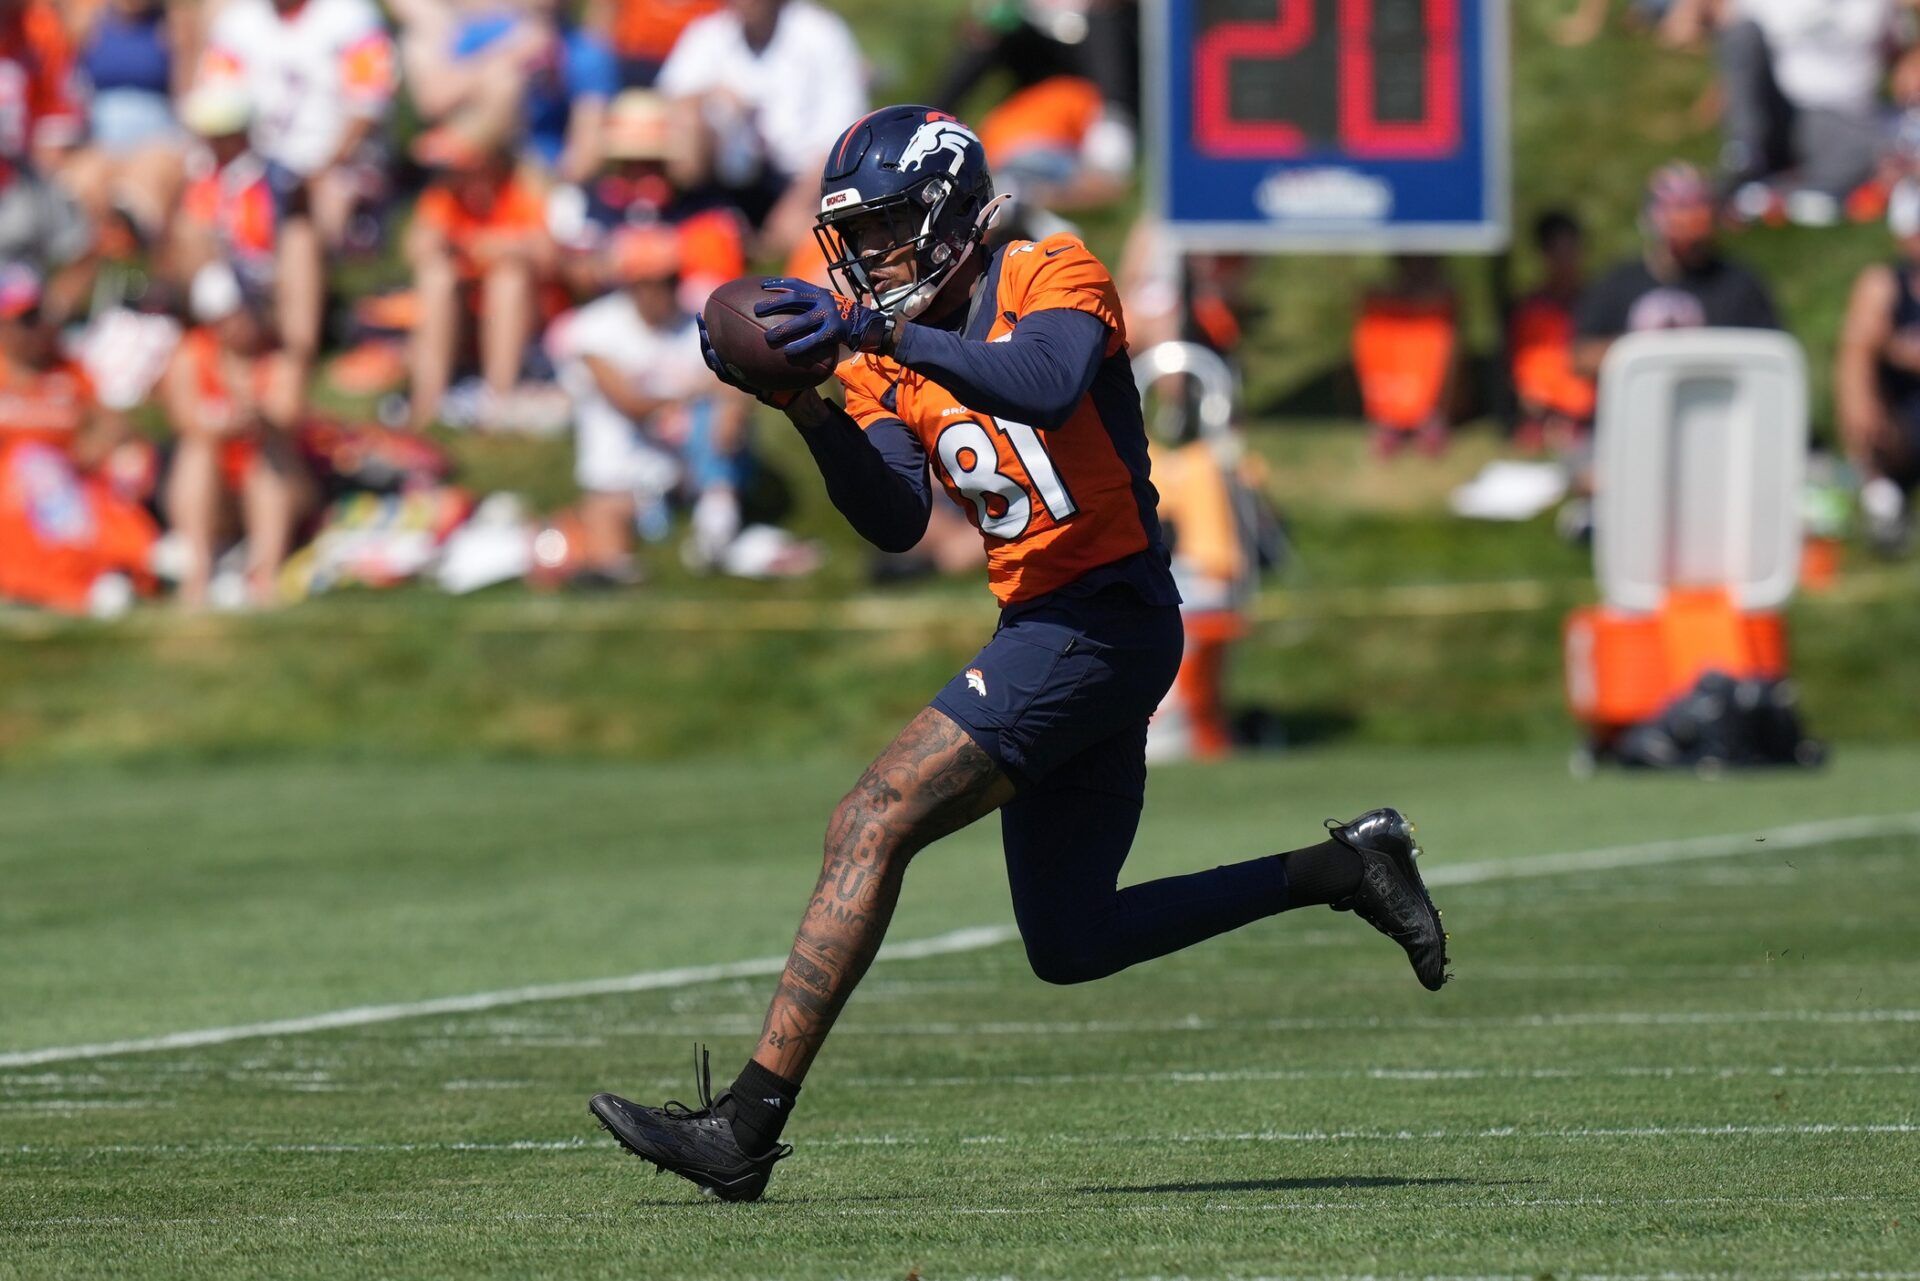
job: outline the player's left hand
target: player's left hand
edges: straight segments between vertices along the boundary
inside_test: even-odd
[[[716,378],[724,384],[746,393],[771,407],[784,410],[798,396],[797,392],[766,392],[735,376],[713,346],[703,317],[697,313],[695,317],[703,359]]]
[[[756,316],[790,315],[794,318],[769,329],[765,335],[769,346],[782,349],[789,358],[802,359],[820,348],[831,346],[866,352],[881,351],[891,335],[887,315],[811,282],[793,278],[767,278],[762,281],[762,289],[782,296],[754,304]]]

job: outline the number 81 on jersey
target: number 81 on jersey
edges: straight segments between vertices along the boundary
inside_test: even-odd
[[[1068,521],[1078,509],[1038,433],[1030,424],[990,418],[957,420],[942,428],[936,442],[937,459],[950,484],[974,506],[979,528],[987,535],[1009,541],[1020,539],[1032,525],[1036,500],[1057,525]],[[1007,443],[1025,479],[1002,470],[1006,463],[995,443],[995,435]]]

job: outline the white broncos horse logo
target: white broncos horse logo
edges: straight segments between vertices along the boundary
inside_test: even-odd
[[[921,125],[904,150],[898,163],[902,172],[921,169],[927,160],[943,152],[951,155],[952,159],[947,168],[950,174],[957,173],[966,158],[968,145],[979,146],[978,137],[964,126],[952,120],[934,120]]]

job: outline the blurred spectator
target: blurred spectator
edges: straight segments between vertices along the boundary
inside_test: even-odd
[[[278,348],[265,307],[247,295],[237,275],[222,262],[202,266],[191,282],[190,309],[195,325],[182,340],[163,383],[163,399],[175,441],[165,492],[165,511],[181,545],[180,599],[192,609],[207,605],[216,556],[231,530],[235,504],[246,549],[245,599],[258,606],[276,600],[276,578],[290,550],[296,526],[312,502],[312,490],[293,437],[304,401],[299,368]]]
[[[1179,340],[1196,341],[1221,354],[1231,354],[1241,344],[1244,290],[1253,261],[1244,255],[1183,253],[1164,225],[1149,216],[1135,219],[1122,256],[1120,279],[1128,326],[1129,346],[1140,352],[1160,342]]]
[[[92,240],[88,225],[66,193],[49,180],[83,132],[83,116],[71,93],[72,51],[57,11],[44,0],[0,0],[0,262],[26,262],[52,274],[46,289],[48,308],[62,319],[76,309],[88,285],[80,260],[91,250]]]
[[[92,248],[91,230],[81,210],[63,191],[26,167],[11,167],[0,158],[0,261],[33,263],[49,272],[47,307],[51,313],[63,319],[81,311],[89,283],[86,259]]]
[[[528,158],[567,181],[580,181],[598,168],[605,108],[620,86],[614,52],[600,37],[574,24],[560,0],[510,0],[502,7],[485,8],[454,18],[438,37],[445,40],[443,55],[423,64],[409,40],[413,100],[427,118],[445,121],[469,142],[482,145],[505,136],[523,137]]]
[[[544,202],[532,182],[517,172],[512,154],[503,145],[474,150],[447,136],[434,159],[440,169],[417,204],[405,251],[413,270],[418,313],[410,340],[413,427],[423,429],[434,421],[463,351],[475,342],[487,395],[478,417],[485,427],[515,426],[521,369],[538,319],[541,284],[552,278],[553,248],[545,230]],[[483,318],[485,324],[465,325],[462,318]]]
[[[1124,195],[1130,184],[1135,160],[1135,140],[1131,124],[1114,116],[1092,80],[1060,75],[1017,91],[983,118],[980,135],[999,187],[1016,193],[1019,200],[1053,210],[1068,211],[1106,204]]]
[[[1562,46],[1579,47],[1589,43],[1600,34],[1614,0],[1576,0],[1574,11],[1563,18],[1552,28],[1552,38]],[[1677,0],[1628,0],[1626,7],[1628,24],[1641,29],[1657,28],[1665,21]]]
[[[124,279],[142,287],[128,289],[116,300],[97,289],[90,317],[79,335],[68,335],[68,349],[81,363],[94,387],[98,404],[110,414],[128,414],[146,404],[169,364],[182,332],[174,313],[180,292],[170,279],[131,272]],[[142,493],[151,488],[150,484],[140,487]]]
[[[400,78],[408,100],[423,123],[432,123],[445,114],[448,105],[435,96],[451,92],[451,82],[470,74],[473,67],[457,68],[452,57],[453,32],[460,15],[453,0],[385,0],[386,9],[393,15]]]
[[[1647,330],[1705,327],[1780,328],[1778,316],[1768,288],[1753,272],[1721,256],[1715,242],[1715,202],[1705,178],[1689,164],[1671,164],[1657,171],[1650,180],[1641,220],[1644,248],[1640,256],[1617,265],[1584,291],[1575,310],[1574,370],[1588,378],[1596,378],[1609,346],[1622,334]]]
[[[561,267],[575,293],[588,298],[616,286],[606,272],[606,248],[621,228],[660,225],[675,228],[680,238],[682,305],[696,311],[714,287],[745,272],[745,229],[737,209],[724,194],[713,187],[685,192],[675,183],[675,158],[686,142],[674,132],[666,101],[647,89],[624,90],[609,108],[603,144],[604,168],[583,184],[558,187],[547,198],[548,228],[562,252]]]
[[[52,173],[84,133],[85,117],[73,94],[74,57],[68,34],[56,7],[47,0],[0,0],[0,154],[10,165],[31,164],[43,173]]]
[[[1551,30],[1555,41],[1563,46],[1578,47],[1590,43],[1603,29],[1612,0],[1577,0],[1573,12],[1562,18]]]
[[[1582,443],[1591,427],[1594,404],[1593,381],[1574,371],[1575,310],[1585,282],[1585,238],[1580,224],[1567,212],[1556,210],[1542,215],[1534,226],[1534,242],[1542,260],[1544,275],[1541,285],[1517,304],[1508,319],[1507,348],[1518,411],[1514,440],[1529,452],[1548,447],[1563,451]]]
[[[1787,213],[1801,221],[1831,222],[1840,214],[1840,201],[1872,175],[1881,141],[1881,86],[1891,67],[1894,96],[1904,104],[1920,100],[1920,65],[1902,21],[1903,0],[1676,0],[1665,27],[1674,40],[1684,40],[1715,25],[1723,95],[1724,177],[1741,213],[1757,217],[1772,200],[1765,183],[1783,178],[1793,186]]]
[[[1895,189],[1889,205],[1889,225],[1899,252],[1893,261],[1864,268],[1855,279],[1837,352],[1834,384],[1840,432],[1848,458],[1862,480],[1861,503],[1871,541],[1885,553],[1903,549],[1909,537],[1908,497],[1920,481],[1920,188],[1908,181]]]
[[[1373,446],[1377,456],[1386,457],[1412,442],[1430,456],[1441,454],[1448,444],[1458,356],[1458,301],[1441,259],[1426,255],[1400,255],[1393,258],[1390,278],[1384,285],[1369,292],[1362,303],[1353,336],[1353,357],[1364,413],[1373,430]]]
[[[203,84],[190,92],[182,106],[183,121],[199,140],[188,153],[187,168],[189,179],[174,226],[172,256],[178,279],[187,280],[209,263],[223,260],[238,273],[244,287],[260,297],[271,297],[277,274],[281,209],[268,179],[268,165],[249,144],[251,109],[243,88],[232,82]]]
[[[840,17],[809,0],[732,0],[725,9],[694,21],[686,28],[658,76],[657,88],[674,101],[696,140],[695,171],[730,190],[760,234],[760,252],[782,258],[811,233],[818,199],[819,176],[828,147],[867,109],[864,63],[851,31]]]
[[[1139,5],[1131,0],[980,0],[960,27],[956,51],[943,73],[931,103],[945,110],[959,111],[967,94],[995,73],[1009,73],[1017,90],[1063,74],[1090,79],[1119,117],[1131,122],[1139,116],[1139,47],[1141,39]]]
[[[721,9],[723,0],[589,0],[589,24],[606,34],[619,60],[622,87],[651,87],[683,30],[695,20]]]
[[[278,327],[290,356],[308,368],[318,349],[325,288],[323,259],[326,248],[343,246],[355,211],[385,191],[385,164],[379,153],[378,129],[389,109],[396,82],[393,48],[377,8],[368,0],[230,0],[212,20],[200,81],[241,85],[250,104],[252,145],[268,166],[268,181],[282,203],[277,306]]]
[[[637,519],[661,509],[667,494],[682,489],[694,505],[689,559],[703,568],[716,566],[741,530],[739,497],[744,481],[747,400],[714,381],[702,358],[693,318],[678,299],[681,243],[671,228],[649,227],[620,230],[610,244],[610,273],[620,287],[557,322],[547,341],[576,410],[576,480],[582,491],[579,513],[584,536],[584,571],[618,583],[635,580],[631,545]]]
[[[989,76],[1003,71],[1012,75],[1014,89],[980,119],[980,134],[1001,191],[1014,192],[1021,202],[1055,210],[1086,208],[1109,202],[1125,192],[1134,168],[1138,98],[1138,8],[1135,4],[1032,0],[1025,4],[984,4],[961,28],[962,45],[945,72],[933,104],[956,111],[964,97]]]
[[[1136,361],[1136,376],[1144,367],[1157,373],[1143,396],[1153,474],[1180,594],[1185,648],[1175,681],[1155,713],[1148,737],[1149,760],[1216,759],[1231,750],[1232,736],[1224,701],[1225,675],[1232,646],[1248,634],[1252,599],[1266,552],[1276,549],[1278,526],[1260,493],[1265,484],[1265,469],[1232,426],[1237,385],[1226,363],[1211,351],[1176,346],[1143,350]]]
[[[58,330],[43,309],[42,279],[32,267],[18,262],[0,265],[0,596],[70,610],[104,607],[103,594],[130,596],[135,585],[145,585],[156,530],[140,505],[117,494],[103,475],[124,433],[117,418],[100,413],[91,383],[79,366],[62,355]]]
[[[180,54],[186,20],[160,0],[107,0],[93,8],[82,21],[78,67],[86,92],[86,143],[63,163],[62,179],[104,234],[118,233],[140,244],[150,243],[164,231],[182,183],[182,142],[172,107],[189,71]]]
[[[62,354],[58,329],[44,309],[43,281],[39,273],[25,263],[0,264],[0,441],[9,447],[28,441],[54,447],[82,468],[101,463],[117,439],[108,420],[97,413],[92,385],[80,367]]]

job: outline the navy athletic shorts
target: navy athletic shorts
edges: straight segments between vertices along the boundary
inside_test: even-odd
[[[1128,586],[1115,585],[1083,598],[1051,596],[1005,609],[992,640],[934,698],[931,704],[960,724],[1023,792],[1070,785],[1141,801],[1146,787],[1145,747],[1147,722],[1174,680],[1182,655],[1183,631],[1178,607],[1147,604]]]

